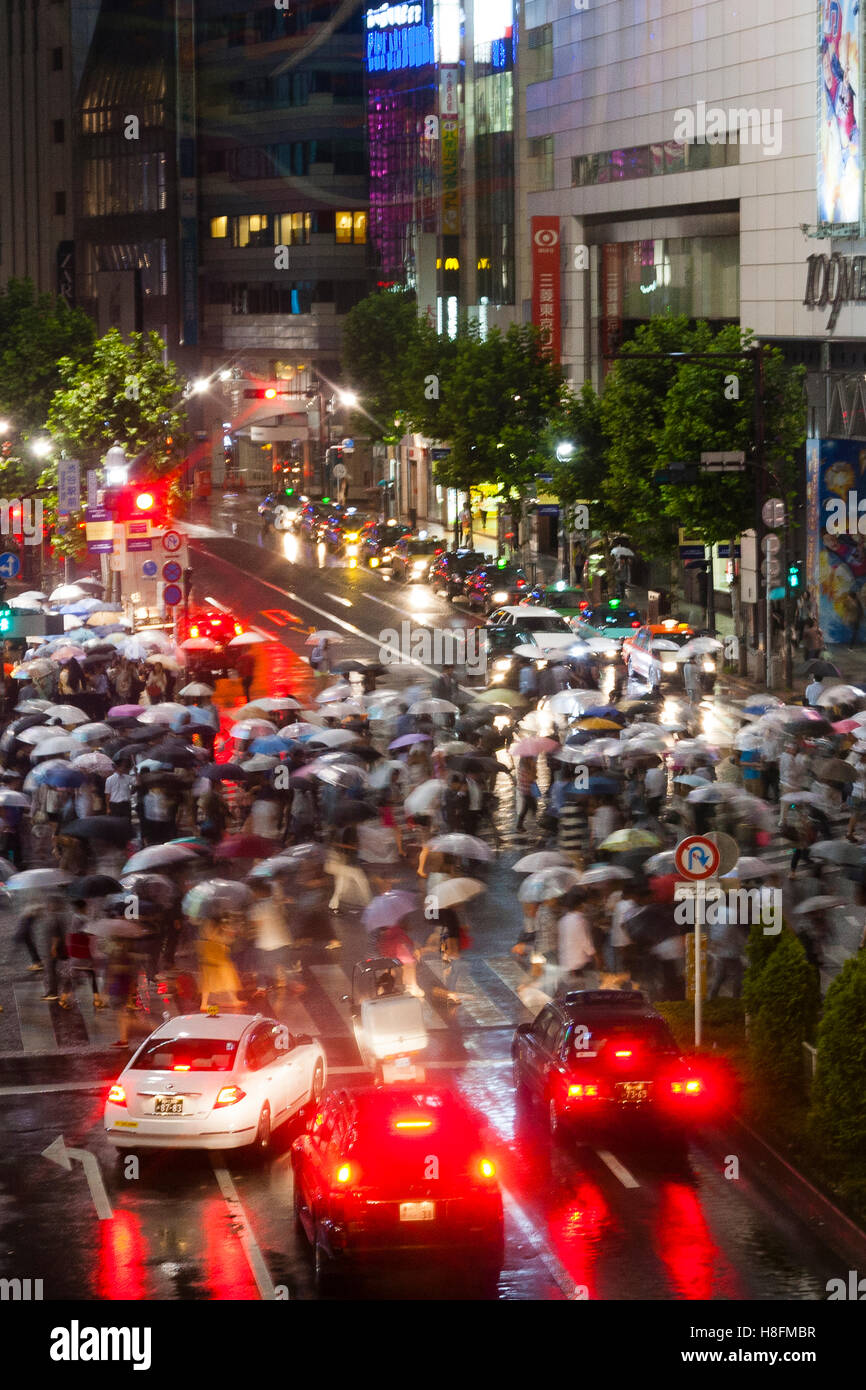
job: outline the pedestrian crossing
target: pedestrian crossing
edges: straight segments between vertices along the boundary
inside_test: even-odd
[[[428,1033],[446,1043],[450,1037],[482,1029],[510,1030],[533,1015],[522,1004],[517,991],[530,980],[528,974],[513,957],[463,957],[457,978],[452,978],[442,960],[426,958],[418,964],[417,981],[425,996],[421,1004]],[[45,978],[41,976],[13,983],[6,993],[6,1057],[14,1052],[52,1054],[88,1049],[105,1050],[118,1041],[120,1017],[114,1009],[94,1009],[91,987],[85,979],[75,985],[71,1010],[44,1000]],[[258,995],[245,1007],[251,1012],[273,1013],[294,1034],[310,1034],[355,1048],[350,1005],[351,985],[350,972],[338,963],[310,964],[290,977],[286,987]],[[168,998],[149,992],[142,977],[137,1010],[127,1013],[130,1044],[136,1044],[163,1021],[165,1016],[179,1011]],[[18,1047],[10,1046],[10,1023],[16,1024]]]

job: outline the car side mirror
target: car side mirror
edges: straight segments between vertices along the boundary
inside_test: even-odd
[[[523,1022],[518,1025],[516,1029],[516,1033],[522,1035],[528,1035],[532,1027],[532,1022]]]

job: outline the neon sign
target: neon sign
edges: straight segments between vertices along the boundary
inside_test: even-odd
[[[409,26],[423,24],[423,6],[419,3],[412,3],[392,4],[384,3],[376,9],[366,11],[366,26],[368,30],[377,28],[384,29],[400,26]]]

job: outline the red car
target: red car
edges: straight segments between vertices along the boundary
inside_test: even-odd
[[[245,630],[244,625],[231,614],[213,608],[190,613],[189,617],[179,621],[179,637],[182,642],[188,639],[207,639],[217,644],[215,650],[207,649],[201,650],[189,649],[189,655],[193,659],[190,664],[201,670],[208,669],[215,675],[224,674],[234,667],[235,654],[242,649],[229,648],[230,641]]]
[[[503,1205],[494,1165],[475,1116],[458,1095],[447,1089],[407,1084],[337,1090],[325,1099],[308,1133],[296,1140],[292,1148],[296,1224],[314,1252],[317,1289],[333,1289],[349,1272],[386,1271],[400,1264],[424,1269],[432,1259],[459,1262],[458,1268],[470,1271],[475,1292],[494,1297],[503,1258]]]

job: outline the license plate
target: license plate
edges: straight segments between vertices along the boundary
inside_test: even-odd
[[[617,1088],[618,1099],[627,1103],[632,1103],[644,1101],[648,1098],[649,1090],[649,1083],[643,1083],[631,1082],[629,1083],[618,1083]]]
[[[435,1219],[435,1202],[412,1202],[400,1203],[399,1212],[400,1221],[410,1222],[427,1221]]]
[[[396,1068],[404,1069],[412,1067],[412,1059],[408,1056],[401,1056],[394,1059],[392,1065]]]
[[[179,1097],[165,1097],[156,1097],[154,1104],[154,1114],[182,1114],[183,1100]]]

